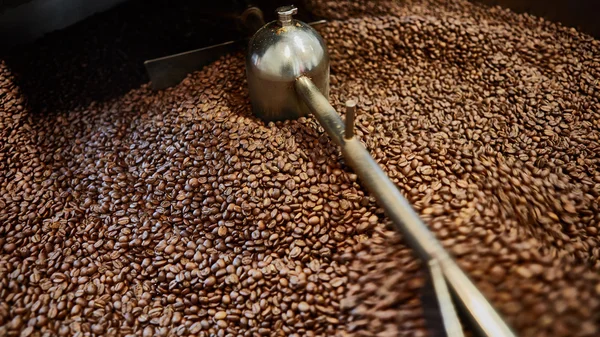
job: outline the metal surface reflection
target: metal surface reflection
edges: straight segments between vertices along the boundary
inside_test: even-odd
[[[328,97],[329,79],[329,58],[326,46],[319,34],[309,25],[291,18],[296,9],[290,6],[277,9],[279,19],[266,25],[258,31],[250,41],[246,62],[246,69],[250,96],[254,114],[267,121],[292,119],[307,115],[309,111],[305,104],[298,99],[294,89],[294,80],[303,75],[310,77],[322,94]]]

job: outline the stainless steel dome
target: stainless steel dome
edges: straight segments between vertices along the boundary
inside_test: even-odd
[[[311,27],[305,23],[292,19],[292,15],[296,13],[297,9],[291,6],[277,8],[278,20],[269,23],[256,32],[250,41],[246,61],[246,68],[250,97],[254,114],[267,121],[289,119],[307,115],[309,111],[303,102],[299,100],[294,88],[294,82],[299,76],[306,75],[311,79],[325,97],[329,95],[329,58],[327,48],[321,36]]]

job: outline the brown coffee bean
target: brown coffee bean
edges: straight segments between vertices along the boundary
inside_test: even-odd
[[[227,317],[227,313],[224,311],[220,311],[216,313],[214,317],[216,321],[217,320],[222,320],[226,318]]]
[[[320,217],[315,216],[311,217],[308,221],[308,224],[313,226],[319,224],[320,221],[319,218]]]
[[[209,276],[204,282],[204,286],[207,287],[211,287],[215,285],[216,283],[216,278],[213,276]]]
[[[143,331],[142,336],[145,337],[149,337],[154,336],[155,332],[153,327],[151,326],[146,326]]]
[[[298,305],[298,309],[302,312],[308,312],[310,309],[310,307],[308,303],[304,302],[300,302]]]
[[[100,334],[104,333],[105,329],[105,327],[101,324],[93,324],[92,327],[92,332],[95,334]]]
[[[11,320],[10,324],[10,328],[14,330],[20,330],[24,323],[23,320],[24,319],[20,316],[16,316]]]
[[[11,253],[18,247],[13,243],[6,243],[8,244],[4,244],[3,248],[6,253]]]
[[[0,61],[0,254],[0,288],[6,303],[0,306],[0,331],[8,336],[45,334],[72,335],[273,335],[425,336],[426,327],[419,295],[425,281],[422,266],[358,176],[350,171],[335,145],[313,116],[266,124],[251,114],[246,86],[244,53],[229,54],[187,77],[182,84],[159,92],[139,83],[107,95],[88,92],[114,77],[114,49],[128,65],[129,49],[108,47],[102,28],[128,19],[181,16],[125,14],[120,7],[110,14],[16,50],[8,62]],[[427,0],[407,4],[390,0],[321,2],[310,0],[305,4],[328,23],[317,28],[328,44],[331,58],[330,102],[343,114],[341,103],[352,97],[359,103],[354,132],[447,249],[520,336],[597,335],[594,312],[598,312],[600,240],[598,235],[600,180],[596,155],[599,144],[598,41],[575,30],[499,8],[491,8],[460,0],[447,3]],[[98,38],[71,39],[87,27]],[[63,52],[78,46],[98,53]],[[128,33],[147,25],[128,23]],[[146,34],[158,39],[177,34]],[[150,23],[164,30],[175,25]]]
[[[92,283],[88,283],[85,289],[86,294],[91,295],[92,295],[96,294],[97,290],[97,286]]]
[[[80,314],[82,310],[82,307],[78,304],[76,304],[71,310],[71,315],[75,316]]]
[[[164,252],[167,254],[173,254],[175,251],[175,247],[173,245],[169,245],[165,247]]]
[[[70,332],[70,330],[68,326],[66,325],[61,325],[59,329],[58,334],[61,336],[68,336]]]
[[[145,323],[149,321],[149,316],[146,314],[142,314],[136,319],[141,323]]]

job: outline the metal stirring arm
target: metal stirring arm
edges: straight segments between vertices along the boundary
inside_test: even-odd
[[[352,133],[353,124],[345,125],[339,115],[308,77],[302,76],[295,81],[295,88],[297,93],[337,145],[339,145],[348,164],[360,178],[361,182],[376,198],[399,231],[403,234],[405,240],[425,263],[436,261],[440,268],[445,280],[464,313],[469,318],[476,329],[484,336],[496,336],[509,337],[515,335],[482,294],[455,262],[439,242],[428,229],[395,185],[375,161],[359,140]],[[353,115],[347,120],[353,122]]]
[[[425,286],[422,290],[422,296],[421,296],[425,319],[431,337],[463,337],[464,333],[458,316],[452,301],[451,295],[440,266],[438,260],[431,260],[426,267],[428,274],[428,280]]]

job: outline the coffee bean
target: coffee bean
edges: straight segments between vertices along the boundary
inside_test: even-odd
[[[211,287],[215,285],[216,283],[216,278],[213,276],[209,276],[204,282],[204,286],[207,287]]]
[[[101,324],[93,324],[91,329],[93,333],[97,334],[101,334],[105,331],[105,327]]]
[[[61,325],[58,331],[58,334],[61,336],[68,336],[70,331],[69,327],[65,325]]]
[[[571,146],[591,149],[580,139],[565,138],[562,149],[553,133],[532,125],[560,125],[553,116],[552,104],[556,99],[599,102],[587,94],[573,95],[559,80],[546,77],[547,68],[528,78],[517,78],[514,71],[526,67],[513,56],[527,54],[535,61],[561,59],[556,52],[533,50],[519,41],[528,41],[520,28],[538,21],[503,10],[502,18],[486,8],[457,3],[451,7],[423,5],[416,12],[384,1],[371,4],[348,2],[325,5],[311,1],[318,13],[326,18],[347,19],[358,13],[362,17],[360,26],[333,23],[325,32],[326,37],[340,38],[350,26],[362,37],[348,40],[353,52],[335,54],[332,58],[332,89],[334,102],[342,102],[348,97],[357,97],[365,118],[357,122],[363,140],[382,166],[409,198],[445,246],[457,255],[458,262],[474,279],[514,327],[526,335],[556,335],[556,329],[533,323],[540,315],[528,315],[535,303],[546,303],[570,283],[560,275],[575,274],[597,280],[598,256],[572,240],[598,245],[597,230],[597,219],[575,215],[586,207],[597,209],[593,200],[599,191],[594,176],[584,170],[565,169],[571,159],[565,150]],[[399,272],[393,266],[406,266],[412,258],[395,245],[385,248],[382,243],[399,240],[392,230],[379,227],[374,216],[372,225],[361,221],[356,225],[357,233],[369,233],[369,238],[361,239],[358,247],[347,250],[343,257],[352,261],[348,276],[359,283],[350,282],[346,298],[372,292],[380,294],[372,303],[352,302],[347,304],[354,322],[367,318],[364,324],[354,325],[357,335],[383,333],[383,328],[367,325],[372,320],[395,320],[395,312],[409,312],[397,307],[389,312],[380,309],[397,301],[392,294],[400,296],[409,283],[390,277]],[[487,99],[491,104],[507,104],[487,111],[472,107],[466,108],[459,118],[447,124],[438,121],[436,110],[451,113],[452,89],[426,103],[422,100],[433,87],[442,91],[458,83],[452,74],[469,68],[478,79],[464,87],[469,97],[485,100],[489,92],[497,96]],[[577,54],[583,50],[558,40],[564,29],[551,24],[543,35],[530,30],[535,42],[557,46],[565,56]],[[456,25],[455,17],[457,12],[474,13],[498,23],[509,18],[520,30],[507,27],[501,35],[469,19]],[[515,88],[487,81],[486,76],[514,80],[524,87],[533,86],[531,81],[547,80],[540,95],[521,95]],[[367,64],[381,52],[377,46],[388,43],[411,51],[401,55],[390,47],[390,62],[379,59],[377,65],[352,76],[354,64]],[[583,331],[575,322],[586,322],[584,316],[557,314],[547,307],[544,311],[550,322],[559,320],[570,329]],[[524,118],[513,127],[505,118],[506,109],[515,103],[528,105],[526,109],[516,114]],[[481,43],[494,45],[501,40],[510,41],[516,48],[493,52]],[[523,305],[507,304],[527,301],[517,294],[531,287],[536,289],[535,300]],[[594,283],[581,280],[567,295],[581,294]],[[374,79],[388,78],[378,95],[364,93],[375,85]],[[394,12],[397,18],[364,18],[364,11],[377,14]],[[571,30],[586,45],[596,50],[598,46],[595,40]],[[581,128],[563,124],[560,128],[598,134],[589,125]],[[514,290],[514,294],[499,296],[491,283]],[[393,124],[389,118],[413,112],[419,116],[404,118],[400,124]],[[467,48],[478,55],[466,59],[458,56],[460,48]],[[396,63],[409,63],[400,75],[391,70]],[[489,66],[477,66],[477,57],[489,58]],[[574,70],[573,66],[563,66],[560,75],[565,76]],[[573,261],[585,261],[586,267],[572,268]],[[383,26],[394,31],[388,37],[382,36]],[[540,284],[541,278],[552,279],[550,287]],[[597,66],[590,65],[585,72],[597,73]],[[491,121],[490,125],[478,126],[479,121]],[[377,132],[377,125],[391,126],[389,133],[383,126]],[[404,145],[385,147],[391,141]],[[578,183],[584,176],[590,185]],[[412,18],[402,23],[401,15]],[[350,80],[353,89],[344,89]],[[379,318],[373,313],[386,312]],[[541,112],[530,114],[527,109]],[[372,270],[382,271],[374,276]]]
[[[0,304],[0,330],[8,336],[56,333],[62,336],[87,334],[106,335],[289,335],[424,336],[426,329],[419,294],[426,280],[421,265],[348,165],[313,116],[266,124],[252,115],[246,89],[243,52],[222,57],[168,90],[153,92],[147,85],[97,102],[53,94],[42,107],[61,101],[70,108],[42,111],[27,103],[44,94],[22,87],[6,64],[0,61],[0,249],[0,289],[9,306]],[[330,101],[341,113],[346,99],[357,100],[356,134],[446,248],[519,334],[540,336],[597,335],[594,313],[598,311],[600,245],[598,234],[600,183],[596,154],[598,146],[598,41],[577,31],[528,16],[460,1],[447,3],[425,0],[409,5],[389,0],[320,2],[309,0],[311,8],[329,21],[318,29],[330,47],[331,75]],[[106,71],[78,59],[60,71],[78,76],[84,67]],[[70,83],[55,83],[46,91],[51,92]],[[87,87],[100,79],[87,75]],[[62,48],[56,57],[70,57]]]
[[[16,316],[11,320],[10,324],[10,328],[16,330],[20,330],[23,325],[23,318],[20,316]]]
[[[226,318],[227,317],[227,313],[224,311],[220,311],[216,313],[214,317],[216,321],[217,320],[222,320]]]
[[[310,307],[308,303],[304,302],[300,302],[298,305],[298,309],[302,312],[308,312],[310,309]]]
[[[28,326],[20,332],[20,336],[25,337],[31,336],[34,330],[34,327],[32,326]]]
[[[85,289],[86,294],[91,295],[92,295],[96,294],[97,290],[97,286],[92,283],[88,283],[88,284]]]
[[[71,315],[75,316],[80,314],[82,310],[82,307],[78,304],[76,304],[71,310]]]
[[[8,243],[4,245],[3,248],[6,253],[11,253],[18,247],[13,243]]]
[[[142,336],[145,337],[149,337],[154,336],[155,332],[153,327],[151,326],[146,326],[143,331]]]
[[[141,314],[138,318],[137,320],[141,323],[145,323],[148,322],[149,318],[147,314]]]

